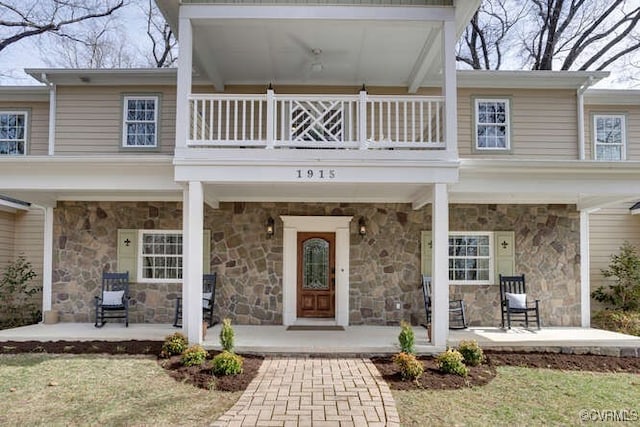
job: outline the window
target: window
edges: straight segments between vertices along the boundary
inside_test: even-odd
[[[594,115],[594,155],[596,160],[625,160],[625,115],[599,115]]]
[[[475,124],[476,150],[510,150],[510,135],[509,100],[503,99],[475,99]]]
[[[140,253],[139,274],[139,281],[148,282],[174,282],[182,280],[182,231],[139,230],[139,249]]]
[[[158,115],[158,96],[127,96],[124,98],[123,119],[123,147],[157,147]]]
[[[26,152],[27,130],[27,112],[7,112],[0,112],[0,155],[24,155]]]
[[[493,262],[492,258],[493,250],[493,233],[487,232],[452,232],[449,236],[449,279],[452,284],[489,284],[493,283]]]

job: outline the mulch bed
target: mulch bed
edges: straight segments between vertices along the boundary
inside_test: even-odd
[[[485,352],[488,360],[483,365],[469,368],[469,375],[465,377],[444,374],[438,371],[434,358],[427,356],[419,357],[425,368],[425,372],[417,382],[403,381],[390,357],[378,357],[371,359],[391,388],[396,390],[425,389],[454,389],[486,385],[496,376],[496,366],[509,366],[616,373],[621,372],[640,374],[640,358],[591,355],[559,354],[555,353],[521,353],[493,352]],[[151,355],[156,356],[161,352],[162,341],[135,341],[64,341],[48,342],[32,341],[20,342],[16,341],[0,342],[0,354],[22,353],[95,354],[130,355]],[[183,367],[179,362],[179,355],[166,359],[158,359],[158,363],[177,381],[189,383],[201,388],[228,391],[243,391],[257,374],[263,360],[261,356],[244,355],[244,372],[238,375],[216,378],[211,374],[210,359],[218,353],[210,350],[209,358],[204,365],[197,367]]]

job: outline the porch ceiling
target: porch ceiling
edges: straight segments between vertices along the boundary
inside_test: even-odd
[[[273,19],[269,20],[247,20],[230,19],[226,20],[193,20],[194,50],[196,61],[206,70],[214,67],[223,84],[266,84],[343,85],[353,85],[408,86],[413,70],[421,65],[420,58],[423,48],[429,51],[431,75],[424,77],[432,80],[437,77],[441,62],[438,32],[439,23],[432,22],[390,21],[373,20],[345,21]]]

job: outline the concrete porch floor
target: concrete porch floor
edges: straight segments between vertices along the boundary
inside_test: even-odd
[[[234,325],[236,351],[246,353],[271,354],[334,354],[351,355],[392,354],[398,351],[397,337],[400,329],[396,326],[351,326],[342,331],[287,331],[285,326]],[[640,338],[597,329],[550,327],[539,330],[529,330],[518,328],[508,330],[492,327],[473,327],[466,330],[450,330],[448,345],[455,346],[462,340],[475,339],[483,349],[534,351],[545,351],[569,353],[589,353],[640,357]],[[164,324],[131,324],[127,329],[121,323],[108,323],[102,328],[95,328],[92,323],[60,323],[51,325],[39,324],[0,331],[0,341],[49,341],[100,340],[109,341],[132,340],[161,340],[180,329]],[[445,350],[430,345],[424,328],[416,326],[414,330],[416,338],[416,351],[421,354],[432,354]],[[207,349],[219,349],[220,324],[208,330],[204,343]]]

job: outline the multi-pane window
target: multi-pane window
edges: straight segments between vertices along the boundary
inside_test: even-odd
[[[493,253],[493,237],[492,233],[480,233],[463,232],[459,233],[450,233],[449,238],[449,279],[452,284],[491,284],[493,279],[491,254]]]
[[[178,281],[182,280],[183,263],[182,252],[182,233],[179,231],[168,231],[142,230],[140,233],[140,279],[149,282],[156,282]]]
[[[123,125],[123,147],[157,147],[158,115],[158,96],[128,96],[124,98],[124,105],[123,112],[124,116]]]
[[[507,150],[510,148],[509,111],[509,101],[504,99],[475,99],[475,123],[476,149],[481,150]]]
[[[26,151],[27,129],[26,131],[27,121],[27,112],[4,112],[0,111],[0,155],[24,155]]]
[[[625,115],[594,115],[594,148],[596,160],[625,160]]]

